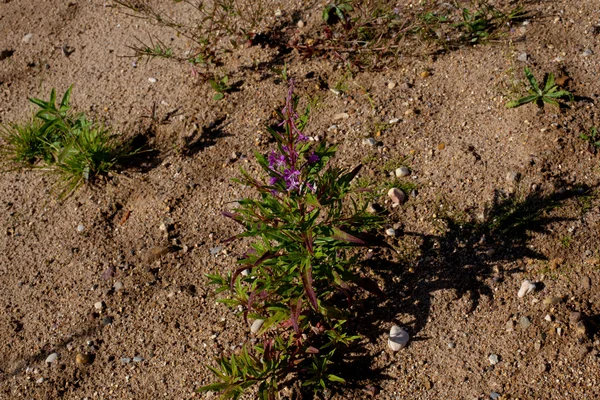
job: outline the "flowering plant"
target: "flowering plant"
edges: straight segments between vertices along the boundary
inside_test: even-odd
[[[252,347],[245,345],[240,353],[218,359],[219,367],[209,367],[220,381],[203,387],[200,391],[218,391],[222,398],[237,398],[247,388],[258,384],[259,399],[275,399],[281,386],[291,383],[290,377],[298,377],[304,390],[324,391],[332,384],[343,384],[345,380],[331,371],[332,364],[343,357],[341,350],[360,337],[346,332],[346,322],[351,316],[350,309],[354,290],[357,286],[382,296],[377,285],[363,275],[358,262],[359,253],[351,249],[357,246],[369,246],[382,244],[367,234],[371,230],[381,226],[381,216],[366,213],[366,205],[358,205],[351,182],[360,170],[360,165],[350,171],[326,165],[337,149],[322,142],[314,147],[303,133],[310,109],[300,116],[296,111],[298,100],[293,94],[294,84],[291,80],[286,102],[280,113],[282,130],[269,129],[278,146],[266,155],[256,154],[258,162],[269,177],[265,184],[244,171],[239,182],[255,188],[259,194],[259,199],[242,199],[234,212],[224,214],[243,226],[244,231],[235,237],[250,237],[255,239],[252,247],[239,262],[240,267],[225,276],[219,274],[209,275],[211,283],[218,286],[217,292],[229,292],[231,296],[218,300],[240,311],[245,320],[253,319],[252,330],[261,339]]]

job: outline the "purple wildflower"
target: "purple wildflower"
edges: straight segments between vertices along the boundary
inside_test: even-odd
[[[286,165],[286,159],[284,155],[276,153],[277,152],[273,151],[269,154],[268,158],[269,166],[272,169],[278,169]]]
[[[269,185],[273,185],[276,184],[279,180],[279,178],[277,177],[271,177],[269,180]]]
[[[309,164],[313,164],[319,161],[320,159],[318,155],[317,155],[313,152],[308,158],[307,163]]]
[[[293,190],[298,189],[300,184],[299,179],[300,175],[300,171],[297,170],[293,168],[289,168],[291,169],[286,169],[283,173],[283,178],[285,182],[286,186],[286,189],[289,191]]]

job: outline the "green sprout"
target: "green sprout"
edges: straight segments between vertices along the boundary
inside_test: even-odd
[[[555,84],[555,79],[552,73],[547,74],[542,89],[539,85],[533,74],[529,68],[525,67],[524,72],[531,86],[529,90],[530,95],[511,101],[506,104],[507,109],[521,106],[528,103],[534,103],[543,109],[544,103],[550,104],[559,107],[560,105],[556,99],[567,98],[572,102],[574,98],[572,93],[566,90],[559,90],[559,86]]]

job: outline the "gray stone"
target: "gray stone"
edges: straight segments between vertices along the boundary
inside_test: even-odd
[[[489,361],[491,365],[495,365],[499,362],[499,358],[498,355],[494,354],[490,354],[488,358]]]
[[[45,362],[51,364],[49,363],[54,363],[57,359],[58,358],[58,354],[56,353],[52,353],[46,358]]]
[[[517,57],[517,61],[523,62],[527,62],[528,60],[528,54],[526,53],[522,53]]]
[[[377,143],[375,139],[370,137],[362,140],[362,144],[365,145],[373,147],[377,145]]]
[[[126,357],[122,357],[120,360],[122,364],[127,364],[131,362],[131,358]]]
[[[85,230],[85,226],[83,224],[79,224],[77,227],[77,231],[80,233],[84,231]]]
[[[491,392],[490,397],[493,400],[499,399],[501,396],[502,395],[496,392]]]
[[[118,281],[114,283],[113,287],[116,292],[123,290],[124,286],[124,284],[120,281]]]
[[[137,357],[133,357],[133,362],[137,362],[136,363],[144,361],[144,358],[139,356],[135,356]]]
[[[452,349],[456,347],[456,343],[454,342],[448,342],[447,347],[450,349]]]
[[[531,324],[531,322],[529,318],[525,316],[524,316],[519,319],[519,323],[522,329],[527,329]]]
[[[595,53],[590,49],[588,48],[583,51],[582,56],[587,57],[592,55]]]
[[[27,33],[29,34],[24,35],[22,39],[22,42],[26,44],[30,43],[33,37],[33,34],[31,33]]]
[[[393,188],[388,191],[388,195],[391,199],[393,203],[398,204],[402,204],[406,202],[407,198],[406,194],[401,190],[397,188]]]
[[[398,351],[403,348],[408,344],[409,340],[409,334],[402,328],[394,324],[390,330],[388,342],[388,347],[394,352]]]

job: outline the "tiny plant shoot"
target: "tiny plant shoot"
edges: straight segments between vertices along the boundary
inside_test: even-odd
[[[559,86],[555,84],[555,78],[552,73],[548,73],[541,87],[539,85],[533,74],[529,68],[525,67],[524,71],[527,79],[529,82],[531,87],[529,90],[530,95],[511,101],[506,104],[506,108],[514,108],[529,103],[534,103],[542,109],[545,103],[559,107],[560,106],[557,99],[566,98],[573,102],[573,94],[566,90],[559,90]]]
[[[266,176],[264,182],[243,171],[239,183],[253,187],[258,193],[258,199],[242,199],[234,212],[223,213],[244,228],[237,237],[253,238],[253,244],[231,273],[207,275],[218,291],[229,295],[219,300],[241,315],[259,338],[254,346],[246,344],[238,353],[217,360],[217,365],[210,367],[216,379],[215,383],[203,387],[198,390],[218,392],[222,399],[237,398],[248,388],[255,387],[260,399],[275,399],[282,387],[292,385],[291,377],[301,384],[302,390],[317,393],[345,383],[344,378],[334,373],[336,363],[343,361],[345,348],[361,338],[347,329],[347,322],[353,315],[350,309],[356,290],[361,289],[379,295],[384,295],[375,282],[365,277],[359,263],[360,247],[380,245],[368,232],[382,225],[382,217],[366,213],[366,205],[359,204],[352,181],[360,171],[360,165],[351,170],[328,166],[328,162],[335,154],[336,148],[322,142],[314,146],[303,133],[309,114],[309,108],[301,115],[297,114],[298,98],[293,94],[294,84],[291,79],[284,107],[279,114],[282,121],[278,129],[268,129],[276,142],[276,147],[266,154],[255,155]]]

